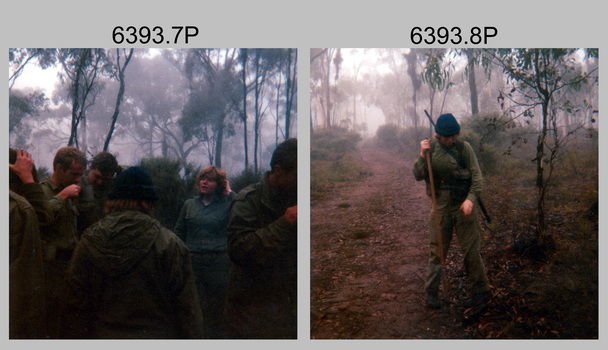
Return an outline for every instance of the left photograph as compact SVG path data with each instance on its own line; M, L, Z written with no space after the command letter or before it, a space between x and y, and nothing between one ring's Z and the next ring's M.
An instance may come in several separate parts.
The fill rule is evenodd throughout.
M9 48L9 339L297 339L297 52L296 48L106 49L95 48L67 49Z

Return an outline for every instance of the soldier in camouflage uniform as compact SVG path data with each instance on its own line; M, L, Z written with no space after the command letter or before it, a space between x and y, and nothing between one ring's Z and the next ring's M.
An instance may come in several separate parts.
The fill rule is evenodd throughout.
M80 195L81 187L77 184L84 172L87 162L83 152L73 147L61 147L57 152L53 161L53 167L54 171L50 178L43 181L41 185L47 199L51 216L51 224L41 228L41 237L43 241L43 256L45 263L45 274L47 289L47 306L49 311L47 315L48 338L57 338L59 334L59 310L61 310L61 301L66 289L65 276L68 264L78 240L77 229L77 219L78 213L74 199Z
M460 126L452 114L443 114L438 119L435 127L436 141L425 140L421 142L421 149L420 156L414 165L413 172L417 181L425 180L427 184L427 195L431 195L427 163L425 158L426 152L431 152L432 168L436 194L437 210L439 215L443 256L447 256L450 243L453 233L455 233L460 245L464 258L464 266L471 284L472 297L466 306L477 307L484 307L489 296L489 284L480 251L480 227L477 215L477 208L476 201L482 190L482 175L476 157L472 148L466 141L457 140L460 130ZM441 266L435 221L435 214L432 210L429 217L430 241L430 250L425 287L428 306L432 308L441 308L441 303L438 295L441 276ZM461 186L458 180L468 176L470 186ZM466 166L465 170L460 166L457 158Z
M238 194L232 206L227 229L229 254L232 261L232 268L225 311L229 337L244 339L295 339L297 335L297 143L295 139L289 139L279 145L272 155L271 170L260 183L247 187Z
M27 152L10 149L9 154L9 284L9 339L38 339L46 337L46 307L42 252L39 226L48 224L49 219L47 200L37 180L37 175L31 156Z
M83 190L76 203L77 209L79 213L77 223L78 238L84 231L93 224L105 216L105 207L107 200L107 193L111 189L112 179L115 174L120 171L116 158L111 153L105 152L99 152L92 160L89 167L81 178L79 185Z
M130 167L119 175L112 190L108 194L108 215L86 230L75 249L67 274L67 290L61 322L61 338L125 339L162 339L203 338L203 318L200 308L189 253L184 243L173 233L151 217L155 202L159 197L150 176L140 167Z

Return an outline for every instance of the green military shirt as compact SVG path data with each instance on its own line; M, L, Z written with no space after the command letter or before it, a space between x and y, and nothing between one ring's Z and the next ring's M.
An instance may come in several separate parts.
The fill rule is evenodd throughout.
M184 204L174 230L176 234L187 246L190 252L223 252L227 251L227 241L226 228L231 205L236 195L233 191L228 195L216 195L208 205L204 204L201 196L189 199Z
M456 159L449 154L445 146L439 144L439 141L433 141L430 149L435 189L438 196L437 200L441 202L446 202L449 198L449 190L445 190L441 189L442 180L446 179L459 167ZM471 175L472 182L470 190L466 197L475 204L477 196L481 194L483 187L483 179L479 165L473 149L469 143L465 141L455 140L449 149L457 155L466 165ZM413 171L416 181L426 180L427 184L427 194L430 194L430 186L426 158L419 157L414 166Z
M48 200L50 216L51 216L51 224L41 228L41 234L42 238L47 244L47 246L53 246L56 248L66 250L73 250L77 242L77 220L78 212L74 204L71 199L65 200L58 196L60 190L54 182L50 179L45 179L41 184L43 190Z
M46 304L44 296L45 286L39 228L36 210L28 200L12 191L9 191L9 299L10 303L9 310L9 338L14 339L23 338L36 339L43 338L46 330Z

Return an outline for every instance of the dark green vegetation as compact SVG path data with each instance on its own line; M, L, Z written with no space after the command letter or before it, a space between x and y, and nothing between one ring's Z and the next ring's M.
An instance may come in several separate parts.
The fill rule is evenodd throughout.
M365 169L361 168L356 159L353 159L352 154L356 147L357 143L361 141L361 136L357 133L340 128L335 128L331 130L324 129L318 130L311 136L311 153L311 200L317 199L328 193L332 187L339 183L359 180L365 177L367 173Z

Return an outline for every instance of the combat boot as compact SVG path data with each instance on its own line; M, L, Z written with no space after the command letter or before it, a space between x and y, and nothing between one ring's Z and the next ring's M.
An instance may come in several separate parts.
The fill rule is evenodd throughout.
M427 307L431 308L432 309L440 309L441 307L441 302L439 298L438 293L427 293L426 297Z

